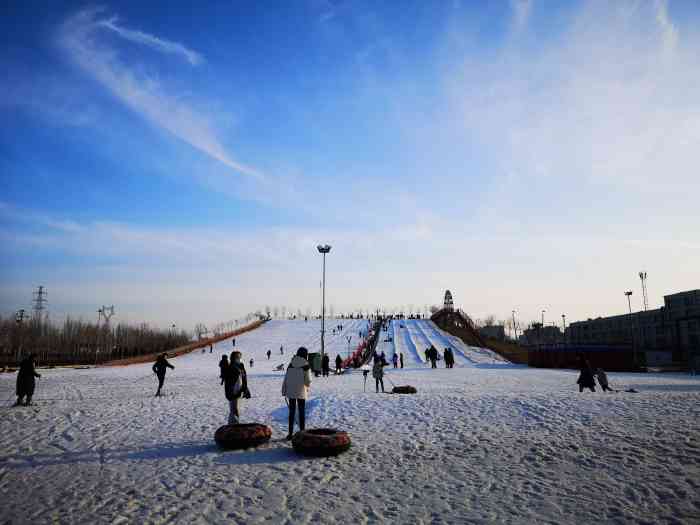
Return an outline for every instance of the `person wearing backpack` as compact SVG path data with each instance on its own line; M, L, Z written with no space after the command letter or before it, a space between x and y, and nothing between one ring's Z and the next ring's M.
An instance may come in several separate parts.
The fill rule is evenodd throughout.
M248 399L251 397L247 382L247 376L245 368L241 360L241 352L235 351L231 353L230 362L224 373L224 389L226 398L229 403L229 412L228 425L238 424L240 416L239 411L239 402L241 397Z
M289 411L288 424L289 433L285 439L290 440L293 435L296 408L299 407L299 428L302 432L305 428L305 404L311 383L311 379L310 366L308 360L308 351L305 347L300 347L287 368L282 385L282 395L287 398Z

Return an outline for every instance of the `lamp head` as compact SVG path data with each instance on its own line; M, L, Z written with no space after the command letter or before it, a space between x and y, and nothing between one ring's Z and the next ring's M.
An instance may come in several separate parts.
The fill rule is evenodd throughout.
M318 249L319 253L329 253L331 249L331 246L327 244L325 245L318 245L317 247L317 251Z

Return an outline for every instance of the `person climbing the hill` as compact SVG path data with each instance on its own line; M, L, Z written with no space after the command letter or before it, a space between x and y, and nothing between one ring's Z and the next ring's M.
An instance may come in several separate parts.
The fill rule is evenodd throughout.
M22 401L26 396L25 406L30 406L32 403L32 399L35 388L35 378L40 378L41 376L35 369L35 358L34 354L29 354L26 358L22 360L19 366L16 383L16 392L17 400L15 404L16 406L23 405Z
M322 358L322 374L325 378L329 376L330 366L330 359L328 354L326 353L325 352Z
M342 371L342 359L340 355L338 354L335 360L335 372L336 374L340 374Z
M266 353L268 361L269 359L270 361L271 354L271 350L268 349Z
M425 359L426 363L430 361L430 348L426 348L425 353L424 351Z
M284 351L283 350L283 345L281 345L280 348L280 355L283 355Z
M393 364L393 368L398 368L398 361L399 359L397 354L395 353L394 352L392 359Z
M610 391L614 391L609 386L607 375L602 368L597 368L595 374L599 384L603 392Z
M158 388L155 397L161 397L161 390L163 386L167 368L173 369L176 368L167 361L167 354L163 352L157 359L152 368L158 379Z
M387 364L383 361L376 361L373 366L372 374L375 379L376 393L380 393L379 392L380 385L382 393L386 392L384 391L383 374L384 376L383 368Z
M228 357L225 353L221 359L219 363L220 372L221 386L222 384L223 386L226 373L226 369L229 367Z
M593 392L595 392L595 385L594 374L590 364L588 360L582 359L583 363L581 368L580 375L577 381L579 387L579 391L583 392L584 388L589 388Z
M230 363L226 370L224 381L224 388L225 396L229 403L228 425L238 424L240 416L239 409L240 398L243 397L249 399L251 395L248 387L246 370L241 360L242 354L238 350L231 353Z
M213 346L211 343L209 346L209 353L213 353Z
M403 369L404 367L404 357L403 353L401 353L399 354L400 368Z
M254 360L252 357L249 362L250 366L250 368L253 368L254 364Z
M286 371L281 390L283 396L287 398L289 411L288 422L288 426L289 432L286 438L289 441L292 437L294 428L295 414L297 407L299 412L299 430L305 430L305 403L308 396L309 389L312 381L308 359L308 351L305 347L300 347L295 355L292 359Z

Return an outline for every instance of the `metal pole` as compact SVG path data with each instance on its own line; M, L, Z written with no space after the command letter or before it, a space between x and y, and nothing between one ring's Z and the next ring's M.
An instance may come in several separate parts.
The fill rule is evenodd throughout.
M634 325L631 306L631 299L632 291L626 291L625 294L628 300L628 305L630 317L630 326L632 343L633 351L633 360L635 365L637 365L637 355L635 342L634 329Z
M321 355L322 361L325 351L324 341L325 333L325 257L326 253L323 253L323 275L322 298L322 319L321 342Z

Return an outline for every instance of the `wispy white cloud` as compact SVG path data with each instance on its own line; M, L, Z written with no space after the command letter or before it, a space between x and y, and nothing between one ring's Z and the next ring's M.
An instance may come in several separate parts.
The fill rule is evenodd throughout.
M86 9L75 14L65 21L60 28L58 40L62 48L73 62L102 85L120 101L154 125L168 132L236 172L259 179L265 179L259 170L235 160L222 144L210 121L206 117L187 105L176 96L171 94L147 77L140 76L131 68L120 60L117 50L105 43L102 34L109 20L99 19L101 9Z
M530 15L532 7L532 0L511 0L512 16L512 29L515 34L521 33L526 28Z
M141 31L130 29L117 25L118 17L113 17L109 19L98 21L97 25L111 30L123 38L132 42L144 45L163 53L179 55L192 65L195 66L200 64L204 61L202 55L188 48L181 43L169 41Z
M670 19L668 12L668 0L656 0L656 19L662 34L664 49L666 53L673 53L677 47L678 41L678 31L677 29Z

